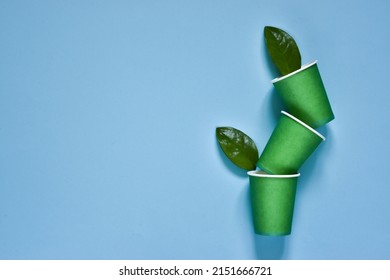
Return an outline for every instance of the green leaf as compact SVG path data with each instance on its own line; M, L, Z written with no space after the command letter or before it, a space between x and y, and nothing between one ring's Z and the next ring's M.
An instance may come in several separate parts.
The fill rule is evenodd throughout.
M300 69L301 65L301 57L299 49L294 39L286 32L276 27L266 26L264 29L264 33L266 45L271 58L273 62L277 68L283 76L288 74L296 70Z
M248 136L239 130L232 127L217 127L216 130L216 135L220 146L227 157L237 166L246 170L252 170L256 169L256 164L259 156L257 148L253 140Z

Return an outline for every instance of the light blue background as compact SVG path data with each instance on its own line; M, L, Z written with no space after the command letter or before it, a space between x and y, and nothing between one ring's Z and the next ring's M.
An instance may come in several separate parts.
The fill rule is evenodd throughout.
M390 259L389 109L390 95L388 87L390 22L388 1L315 1L311 0L179 1L34 1L0 0L0 259L343 259ZM304 64L317 59L337 119L320 130L328 137L301 169L292 236L275 238L256 236L253 232L249 205L248 180L245 173L228 162L218 148L214 132L217 126L233 126L244 131L254 139L261 151L270 136L282 106L270 83L275 74L266 54L262 32L264 25L273 25L285 29L295 37L300 47Z

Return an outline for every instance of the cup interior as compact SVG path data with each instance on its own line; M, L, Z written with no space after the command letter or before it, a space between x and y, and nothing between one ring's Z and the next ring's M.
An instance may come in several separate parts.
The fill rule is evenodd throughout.
M287 174L281 175L269 174L261 170L252 170L254 171L249 171L246 173L250 176L256 177L269 178L292 178L299 177L300 175L300 173L294 174Z
M290 114L284 111L281 111L281 113L285 115L298 123L308 129L312 132L314 133L324 141L327 139L321 134L317 131L302 121Z

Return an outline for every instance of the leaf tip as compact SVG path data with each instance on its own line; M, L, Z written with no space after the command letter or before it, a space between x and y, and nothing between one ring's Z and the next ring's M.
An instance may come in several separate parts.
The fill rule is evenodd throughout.
M223 129L223 127L216 127L215 132L217 133L215 134L220 134Z

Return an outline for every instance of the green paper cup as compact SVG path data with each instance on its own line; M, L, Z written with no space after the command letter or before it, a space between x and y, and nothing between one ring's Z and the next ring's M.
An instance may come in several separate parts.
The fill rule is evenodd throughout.
M289 235L291 232L295 199L297 182L298 178L301 174L283 175L271 175L261 171L250 171L248 172L250 183L250 193L254 227L255 233L262 235L274 236Z
M334 119L334 115L317 66L317 61L304 65L298 70L279 78L272 80L273 84L286 106L288 111L293 115L312 127L317 128L329 122Z
M314 151L322 141L325 141L325 137L315 130L300 120L286 112L281 111L281 116L257 163L257 166L268 173L273 174L296 174L306 160Z

